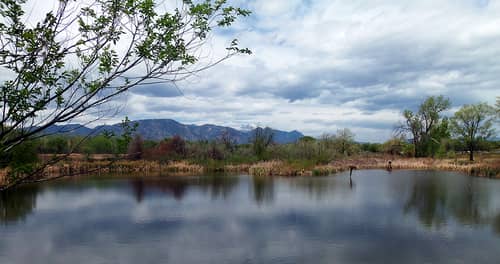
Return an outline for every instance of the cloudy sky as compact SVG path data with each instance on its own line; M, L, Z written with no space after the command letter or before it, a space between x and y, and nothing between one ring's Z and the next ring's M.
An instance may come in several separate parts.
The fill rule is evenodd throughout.
M483 102L494 104L496 96L500 96L500 1L476 0L426 0L412 1L390 0L231 0L233 4L249 9L254 13L227 31L217 31L207 49L218 55L235 35L240 41L241 46L251 48L253 55L234 57L173 87L169 84L136 87L120 99L121 113L105 122L114 123L127 115L130 119L169 118L185 123L226 125L236 128L259 125L284 130L297 130L312 136L335 132L338 128L350 128L356 135L356 139L362 141L383 141L389 138L404 109L415 109L427 96L440 94L450 97L454 111L464 104Z
M382 141L389 138L404 109L414 109L426 96L443 94L451 98L454 108L467 103L487 102L494 105L495 97L500 95L500 1L476 0L441 1L359 0L340 1L326 0L257 0L235 2L253 11L253 15L240 23L230 32L218 32L213 43L222 43L229 34L236 34L242 45L251 49L254 55L234 57L210 70L177 85L182 94L175 87L163 86L142 87L129 92L123 112L133 119L152 118L172 118L182 122L199 124L210 123L235 127L258 124L284 130L296 129L308 135L318 136L324 133L334 133L337 129L347 127L355 133L359 141ZM221 47L213 44L214 50Z

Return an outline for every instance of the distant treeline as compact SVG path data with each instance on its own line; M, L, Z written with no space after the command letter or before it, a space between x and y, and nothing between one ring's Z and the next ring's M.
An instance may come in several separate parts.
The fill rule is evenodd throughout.
M272 134L268 133L266 129L262 129L260 134L256 133L250 144L237 144L229 138L222 136L218 140L208 141L187 141L178 136L159 141L145 140L139 135L135 135L128 143L119 137L112 137L100 135L86 139L76 136L53 135L34 141L31 150L39 154L62 154L66 153L97 154L115 154L125 156L130 159L171 160L187 159L196 161L223 160L234 163L276 159L289 160L308 160L313 163L327 163L332 160L363 153L382 153L412 157L415 156L415 145L403 137L395 137L383 143L359 143L354 140L354 134L348 129L341 129L335 134L327 134L317 138L306 136L294 143L284 144L275 144L272 139ZM456 152L467 152L467 146L459 139L448 138L442 139L438 147L429 149L427 155L437 158L453 157ZM481 151L491 151L500 148L500 142L483 140L479 143L476 150Z
M213 141L187 141L178 136L158 141L144 140L141 135L135 134L136 128L124 123L124 133L120 135L105 133L90 137L56 135L46 136L20 144L7 154L0 155L0 167L23 168L36 162L40 154L58 154L83 153L90 159L93 154L110 154L114 157L136 160L140 159L166 161L179 160L188 160L199 164L222 163L228 164L249 163L265 160L283 160L309 164L324 164L337 159L363 153L384 153L412 157L450 158L455 156L457 152L468 152L472 161L472 151L491 151L500 149L500 142L491 140L495 134L492 124L498 122L499 104L495 108L485 104L465 105L451 117L441 116L442 112L450 108L449 100L439 95L439 97L428 97L415 112L408 110L403 111L404 121L395 130L394 137L383 143L359 143L354 140L354 134L347 128L338 130L336 134L325 134L318 138L306 136L293 143L283 144L276 144L273 139L273 131L269 128L255 128L249 144L239 144L225 132Z

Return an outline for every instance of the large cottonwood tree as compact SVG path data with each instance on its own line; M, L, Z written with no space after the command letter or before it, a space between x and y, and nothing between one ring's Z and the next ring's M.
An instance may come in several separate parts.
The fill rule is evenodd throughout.
M486 140L494 135L495 131L493 127L493 121L495 117L495 109L487 104L485 102L473 105L465 105L455 113L451 121L451 129L454 135L455 135L462 141L469 151L469 157L470 161L474 161L474 152L477 148L479 141Z
M414 112L410 110L404 110L403 115L405 119L404 123L397 128L398 132L404 134L409 134L412 138L412 142L415 148L415 156L418 157L433 155L432 151L436 148L432 145L439 144L442 137L446 137L447 125L447 121L441 116L442 112L450 108L450 103L449 99L441 96L430 96L420 105L418 111Z

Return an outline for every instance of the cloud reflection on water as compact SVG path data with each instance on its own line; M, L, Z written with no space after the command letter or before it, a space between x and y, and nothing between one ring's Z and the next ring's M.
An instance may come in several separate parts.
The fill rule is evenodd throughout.
M348 174L314 178L272 178L217 176L202 178L193 177L177 178L112 179L107 182L61 182L20 188L10 199L2 198L0 206L2 213L0 230L3 235L0 245L0 263L29 263L29 260L38 259L51 263L68 263L96 262L114 259L121 263L149 263L161 261L176 263L256 263L301 262L329 263L333 260L347 263L401 261L405 260L446 262L476 260L485 263L495 263L499 258L486 246L500 242L500 208L493 202L500 197L500 182L463 176L447 172L400 171L356 171L353 176L356 188L350 189Z

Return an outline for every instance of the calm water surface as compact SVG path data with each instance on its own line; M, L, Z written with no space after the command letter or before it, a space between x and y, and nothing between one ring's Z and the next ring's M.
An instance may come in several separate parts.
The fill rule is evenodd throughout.
M202 177L127 179L74 179L21 188L0 197L0 263L230 263L500 263L500 181L468 177L457 173L421 171L393 171L370 170L354 172L352 185L347 174L315 178L258 178L247 176L218 176Z

